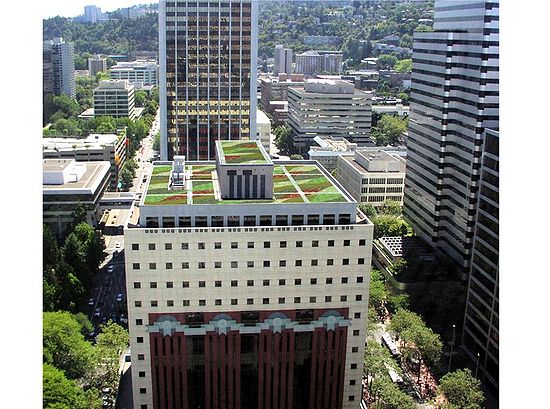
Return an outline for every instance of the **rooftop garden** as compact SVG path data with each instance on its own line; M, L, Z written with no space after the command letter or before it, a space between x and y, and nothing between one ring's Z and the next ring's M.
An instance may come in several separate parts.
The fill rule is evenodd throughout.
M269 161L261 150L256 142L242 141L223 141L220 145L223 156L226 164L267 164Z

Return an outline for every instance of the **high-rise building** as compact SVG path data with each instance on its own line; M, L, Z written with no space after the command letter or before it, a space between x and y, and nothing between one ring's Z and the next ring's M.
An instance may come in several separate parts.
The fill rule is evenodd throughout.
M292 72L292 60L293 56L292 49L285 48L281 45L277 45L275 48L274 57L274 75L277 76L278 74L283 73L290 75Z
M313 139L317 136L328 136L344 138L361 146L373 145L370 135L371 125L371 93L355 89L354 84L340 80L326 80L316 79L306 81L303 87L294 87L288 88L288 123L292 130L294 145L300 149L308 147L313 143Z
M184 0L169 1L161 0L159 6L160 81L161 159L170 159L175 155L184 155L190 160L215 158L215 140L246 140L256 133L257 80L258 2L250 0L222 0L204 3Z
M435 1L434 32L416 32L413 38L413 61L410 116L407 146L407 171L404 204L404 214L418 234L445 252L467 272L470 264L479 185L483 132L485 128L498 129L499 111L499 30L498 26L499 6L498 0L475 1Z
M127 117L134 120L136 114L135 110L134 89L134 85L130 84L127 80L102 80L97 88L93 90L94 104L94 116L111 116L115 118L120 118Z
M121 80L126 79L136 86L140 88L144 86L158 86L158 64L154 61L135 61L131 62L120 62L110 68L110 75L112 79L119 79Z
M74 51L74 45L63 41L61 37L50 40L44 41L43 46L43 62L44 86L44 93L47 90L55 95L60 95L63 93L73 99L76 97Z
M467 354L479 367L480 373L488 385L498 389L499 373L499 256L499 133L486 128L484 137L481 161L478 206L473 244L473 250L464 324L463 347Z
M106 58L99 55L95 55L93 56L88 58L88 67L89 75L93 77L95 77L97 73L102 72L106 72L107 70L107 65Z
M363 363L373 225L357 208L357 204L329 173L312 161L272 162L258 141L218 141L216 162L186 162L184 158L176 156L173 163L154 164L147 189L140 205L140 219L137 226L125 229L125 258L132 368L133 401L136 408L298 408L315 407L356 409L361 402Z
M295 61L296 59L296 68L294 72L311 76L322 73L333 74L338 74L342 72L343 66L343 55L341 51L317 51L311 50L300 54L296 54Z
M107 15L101 11L101 8L94 5L89 5L84 7L84 13L82 16L82 22L94 24L98 22L104 21L107 19Z

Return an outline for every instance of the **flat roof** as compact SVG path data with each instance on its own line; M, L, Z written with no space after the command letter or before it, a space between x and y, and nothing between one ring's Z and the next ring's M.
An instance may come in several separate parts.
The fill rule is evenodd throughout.
M220 164L227 165L231 165L244 164L248 165L261 164L271 164L272 162L267 154L260 144L260 143L254 140L250 141L244 141L240 140L238 141L218 141L216 142Z
M70 182L60 185L49 185L43 184L43 194L51 194L55 195L66 194L93 194L99 186L104 177L110 172L111 163L107 161L99 161L95 162L75 162L85 166L86 170L78 182ZM64 167L67 165L60 162L69 162L73 159L62 160L64 159L47 159L43 161L43 170L46 171L58 170L60 166Z
M142 206L210 204L214 205L233 204L273 204L296 203L350 203L354 200L347 197L338 186L336 181L313 161L274 161L273 175L274 199L221 199L217 182L217 175L215 162L195 162L185 165L185 171L191 174L183 189L173 190L169 189L169 177L173 165L159 164L154 163Z

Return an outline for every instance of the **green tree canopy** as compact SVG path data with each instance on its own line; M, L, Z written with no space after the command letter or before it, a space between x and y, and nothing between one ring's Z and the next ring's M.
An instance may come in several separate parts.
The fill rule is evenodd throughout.
M359 205L359 209L368 217L371 218L377 215L377 212L374 206L370 203L362 203Z
M154 137L153 148L154 151L159 152L160 152L160 132L157 132Z
M382 308L388 297L388 291L385 286L383 277L380 271L376 270L371 270L371 275L369 291L369 304L371 305L379 311Z
M399 143L402 134L407 131L408 123L408 118L402 119L400 117L384 114L378 121L376 127L372 129L372 134L375 139L378 146L395 145Z
M400 202L388 199L384 201L382 206L380 210L383 214L396 216L400 216L402 212L402 208Z
M484 395L481 389L481 384L479 380L474 377L469 369L460 369L443 376L440 381L439 391L444 394L449 402L450 409L481 409L484 401Z
M413 399L403 391L389 379L385 378L375 378L372 385L372 393L375 398L375 402L372 408L377 409L416 409L417 405Z
M382 214L375 217L373 221L374 225L374 239L379 238L385 236L402 236L407 234L409 227L406 221L401 218L395 216Z
M290 156L296 152L295 146L294 148L292 137L292 133L291 129L287 125L283 125L275 128L273 132L276 136L275 143L277 147L283 155Z
M404 60L399 60L395 65L395 69L397 72L404 73L408 73L412 72L412 59L402 59Z
M43 407L46 409L90 409L90 402L83 390L77 385L75 381L66 378L63 371L47 363L43 365Z
M398 59L394 56L389 54L383 54L378 57L377 64L379 69L393 69Z

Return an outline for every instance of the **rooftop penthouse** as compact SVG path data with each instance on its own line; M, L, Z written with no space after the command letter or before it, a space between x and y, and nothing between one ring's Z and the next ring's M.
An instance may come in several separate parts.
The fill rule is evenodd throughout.
M183 156L175 156L173 162L154 162L145 193L140 204L140 227L204 227L276 225L337 224L355 223L356 202L328 172L314 161L272 161L258 141L216 141L217 161L186 162Z

